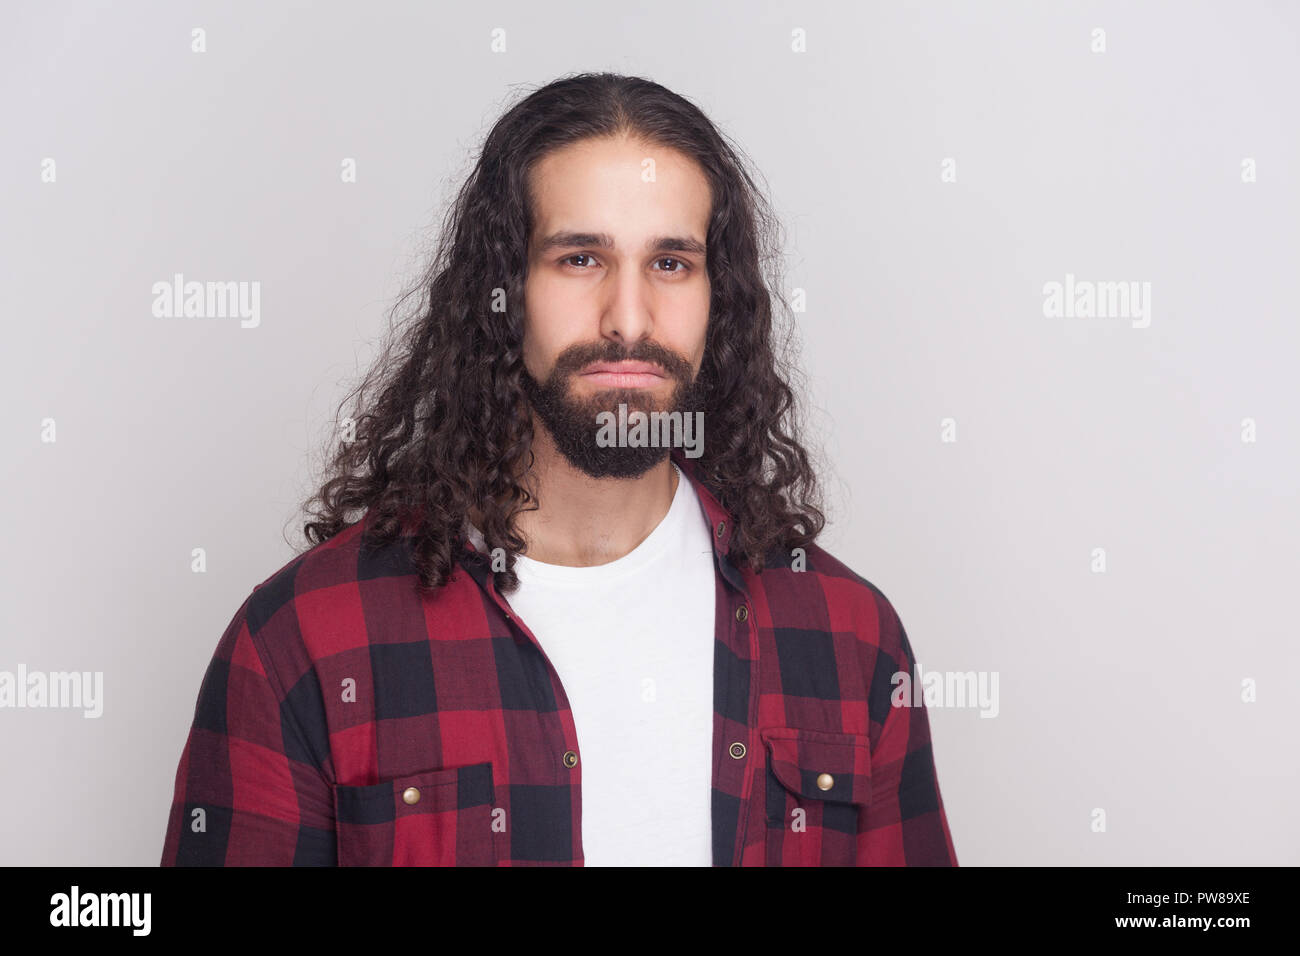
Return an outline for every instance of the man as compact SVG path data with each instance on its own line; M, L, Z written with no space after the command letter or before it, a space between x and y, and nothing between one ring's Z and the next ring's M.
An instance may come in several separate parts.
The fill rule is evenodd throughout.
M499 119L451 212L414 321L357 392L356 435L342 442L306 537L313 546L255 588L229 624L205 678L177 776L163 864L444 865L956 865L923 707L891 707L894 675L914 673L914 655L897 614L881 592L812 542L823 527L814 474L792 423L794 396L773 354L771 292L759 267L770 241L764 204L733 151L701 111L657 83L601 73L563 79L534 92Z

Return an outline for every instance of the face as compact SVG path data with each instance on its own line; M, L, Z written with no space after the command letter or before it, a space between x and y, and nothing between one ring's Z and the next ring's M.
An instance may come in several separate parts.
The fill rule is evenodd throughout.
M681 154L634 138L585 140L549 154L534 167L531 182L534 221L525 286L524 383L533 411L571 465L594 477L628 477L641 474L669 455L668 447L603 447L598 413L625 411L692 413L702 408L699 374L704 352L710 297L704 246L711 209L710 185L698 165Z

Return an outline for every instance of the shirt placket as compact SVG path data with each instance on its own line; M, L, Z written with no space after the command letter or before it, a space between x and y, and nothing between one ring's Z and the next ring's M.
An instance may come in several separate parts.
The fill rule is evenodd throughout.
M492 571L487 571L485 581L486 591L512 627L517 628L537 651L545 665L556 699L557 715L563 738L554 748L555 772L554 783L567 785L572 796L574 836L576 859L580 861L583 857L581 822L581 774L580 748L570 702L557 670L547 655L540 642L495 587L495 579ZM473 551L473 543L466 542L467 546Z
M713 827L732 831L733 838L727 848L715 843L713 864L717 866L738 866L742 854L753 785L753 761L757 756L755 729L757 718L757 664L758 648L752 601L739 570L732 564L727 554L731 533L725 514L711 497L706 497L706 509L712 521L718 603L715 619L715 638L728 652L715 655L714 710ZM724 673L718 673L719 662L729 665Z

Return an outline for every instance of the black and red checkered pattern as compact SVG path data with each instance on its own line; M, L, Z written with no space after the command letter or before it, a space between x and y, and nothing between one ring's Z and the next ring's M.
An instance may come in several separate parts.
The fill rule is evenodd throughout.
M224 632L202 683L192 726L178 766L162 865L412 865L581 866L581 750L565 691L536 639L494 587L488 559L466 540L456 573L434 596L420 596L405 537L376 552L359 547L365 519L299 556L253 589ZM929 724L924 706L891 707L892 674L915 671L913 652L898 616L882 593L817 546L807 548L805 570L794 570L791 555L771 554L761 575L729 560L732 519L697 477L694 460L672 455L696 489L714 532L716 595L711 855L715 866L957 865L935 770Z

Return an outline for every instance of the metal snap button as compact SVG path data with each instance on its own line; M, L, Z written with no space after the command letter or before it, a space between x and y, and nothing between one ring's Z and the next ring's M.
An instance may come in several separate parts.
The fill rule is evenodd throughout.
M742 622L746 620L748 615L747 607L745 605L741 605L735 612L735 616L737 620Z
M828 773L821 773L816 780L817 787L823 791L830 790L834 785L834 779L832 775Z
M725 521L719 521L716 527L716 535L719 539L723 536L725 529Z
M566 767L570 769L577 765L578 759L576 752L569 750L564 753L563 758L563 762Z
M729 750L730 756L736 759L740 759L744 757L746 753L746 746L741 742L733 742L730 746Z
M411 805L418 803L421 795L419 789L413 787L409 787L403 792L402 797L406 804Z

